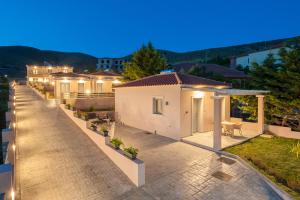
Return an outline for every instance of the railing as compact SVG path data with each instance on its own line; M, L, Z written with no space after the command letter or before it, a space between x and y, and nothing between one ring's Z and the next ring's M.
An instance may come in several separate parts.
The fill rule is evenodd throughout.
M64 99L81 99L88 98L105 97L114 97L114 93L81 93L72 92L68 93L62 93L61 97Z

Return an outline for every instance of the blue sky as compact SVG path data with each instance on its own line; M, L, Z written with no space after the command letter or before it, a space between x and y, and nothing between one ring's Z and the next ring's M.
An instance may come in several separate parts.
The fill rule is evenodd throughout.
M156 48L165 49L181 52L208 48L225 46L295 36L300 35L300 17L299 10L300 4L299 0L209 0L126 0L109 0L105 1L97 0L0 0L0 45L25 45L43 49L56 50L72 52L84 52L98 57L107 56L114 57L125 56L140 47L142 43L152 42Z

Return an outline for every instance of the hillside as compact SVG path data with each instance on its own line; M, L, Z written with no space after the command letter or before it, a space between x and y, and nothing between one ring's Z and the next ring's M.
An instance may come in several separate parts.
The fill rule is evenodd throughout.
M268 49L275 46L281 45L290 40L294 38L286 38L284 39L272 40L268 41L258 42L227 47L215 48L201 50L179 53L181 52L176 52L165 50L159 50L160 53L167 59L168 63L173 64L175 64L185 62L192 62L213 63L212 59L213 60L214 60L218 57L223 58L229 58L233 56L237 56L243 54L255 51L263 50ZM129 58L132 56L130 55L125 58Z
M45 61L53 65L70 65L74 67L76 71L82 71L85 69L92 71L96 69L97 58L87 54L81 53L69 53L63 52L42 50L35 48L23 46L0 46L0 74L7 74L11 77L25 77L25 68L26 64L31 64L42 65ZM226 47L208 49L186 52L176 52L165 50L159 50L161 54L165 57L170 64L176 64L186 62L191 62L212 63L224 65L229 64L229 57L235 56L255 51L267 49L280 45L293 38L287 38L285 39L273 40L246 44ZM130 59L131 55L123 57L128 59Z
M31 64L40 65L44 64L44 61L54 65L69 65L74 66L76 71L81 71L87 69L94 70L96 66L97 58L86 54L80 53L69 53L54 51L46 51L35 48L22 46L2 46L0 49L0 74L6 74L12 77L25 77L25 68L26 64Z

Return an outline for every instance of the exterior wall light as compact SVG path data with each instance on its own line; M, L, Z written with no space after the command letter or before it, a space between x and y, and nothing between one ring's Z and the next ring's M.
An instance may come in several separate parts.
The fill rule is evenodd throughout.
M14 110L13 112L15 116L16 112L16 111Z
M104 81L102 80L97 80L96 83L104 83Z
M15 200L15 193L12 187L11 194L11 200Z
M15 152L16 149L16 145L14 144L13 143L12 147Z
M15 128L16 127L16 123L13 123L13 127Z
M53 81L52 80L51 85L54 85L56 83Z
M85 81L81 79L77 82L80 83L85 83Z
M89 95L91 92L90 90L86 90L85 93Z
M70 81L66 78L65 78L61 81L64 83L69 83Z
M122 82L118 80L115 80L114 79L113 84L120 84Z
M204 92L200 91L195 91L193 95L194 98L203 98L204 96Z

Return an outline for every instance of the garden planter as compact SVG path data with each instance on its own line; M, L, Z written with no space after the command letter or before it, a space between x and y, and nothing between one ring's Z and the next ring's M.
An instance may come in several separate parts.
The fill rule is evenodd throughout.
M108 143L115 149L120 149L120 147L119 146L112 143Z
M129 158L133 160L136 159L136 155L134 155L125 151L124 150L124 155Z

